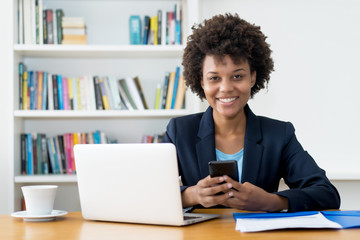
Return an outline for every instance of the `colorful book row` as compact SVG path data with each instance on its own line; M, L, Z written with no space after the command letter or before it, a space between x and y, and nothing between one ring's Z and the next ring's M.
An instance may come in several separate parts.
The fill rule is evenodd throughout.
M146 45L169 45L182 44L182 8L180 3L176 3L173 11L158 10L157 14L154 16L145 15L142 23L140 15L131 15L129 20L130 44L137 45L141 44Z
M153 135L143 135L141 142L142 143L160 143L162 140L164 136L164 134L157 134Z
M73 148L77 144L97 144L110 143L104 132L96 131L92 133L66 133L62 135L58 135L53 137L46 137L46 135L41 133L21 133L21 174L25 175L44 174L75 174L76 170L75 166Z
M113 76L98 77L100 76L67 77L57 74L51 74L45 71L26 71L24 64L20 62L19 67L19 109L26 110L141 110L150 109L142 89L142 86L138 77L132 78L131 77L119 79ZM166 74L165 81L163 85L158 86L156 98L155 109L178 109L182 108L184 104L185 86L183 78L180 74L180 69L178 66L176 71Z

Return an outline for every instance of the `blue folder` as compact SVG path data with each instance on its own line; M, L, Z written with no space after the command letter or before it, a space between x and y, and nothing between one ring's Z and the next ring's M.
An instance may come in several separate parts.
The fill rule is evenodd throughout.
M343 229L352 228L360 228L360 211L322 211L319 213L321 213L329 220L337 223L342 226ZM235 220L239 218L283 218L287 217L306 216L317 214L320 212L316 211L302 211L304 212L282 213L233 213Z

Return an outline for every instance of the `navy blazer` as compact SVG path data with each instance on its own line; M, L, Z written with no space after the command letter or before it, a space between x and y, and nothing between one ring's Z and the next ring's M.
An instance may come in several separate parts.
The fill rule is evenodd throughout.
M295 130L291 122L284 122L255 115L246 104L245 111L247 118L244 147L243 165L241 182L249 182L271 193L275 193L288 199L289 211L317 210L330 209L338 209L340 205L340 197L338 192L325 175L325 171L319 168L311 156L302 148L295 135ZM208 162L216 160L214 126L212 108L209 107L206 112L170 119L163 142L169 142L175 144L178 156L179 174L183 183L182 192L189 186L196 185L198 181L209 175ZM282 177L290 189L278 192L279 182Z

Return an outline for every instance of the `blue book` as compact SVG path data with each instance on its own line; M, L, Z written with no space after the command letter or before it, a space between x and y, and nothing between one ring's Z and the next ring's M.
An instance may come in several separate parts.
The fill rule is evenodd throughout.
M33 110L34 108L34 102L35 104L34 99L35 92L34 79L34 72L32 71L30 71L28 77L28 89L30 89L30 110Z
M42 94L43 92L42 101L42 110L46 110L47 108L47 101L48 93L47 95L48 86L47 88L48 82L48 73L44 71L43 74L43 90Z
M60 110L64 110L64 106L63 91L62 77L61 75L57 75L57 79L58 91L59 109Z
M27 174L29 175L33 175L33 156L32 154L33 150L32 141L32 137L31 133L28 133L27 136Z
M137 45L141 44L141 20L139 15L131 15L129 20L130 38L130 44L133 45Z
M172 96L171 109L174 109L176 98L178 86L180 73L180 67L177 67L176 70L174 85L173 92Z
M100 132L97 130L93 133L94 139L94 143L96 144L100 144L101 142L100 136Z
M143 45L147 45L148 44L148 40L150 29L150 17L148 16L144 16L144 28L143 32L144 30L143 39Z

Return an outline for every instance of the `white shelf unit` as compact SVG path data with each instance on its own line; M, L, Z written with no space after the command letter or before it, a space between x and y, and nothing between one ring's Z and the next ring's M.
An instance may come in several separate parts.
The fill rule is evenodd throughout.
M184 23L183 28L183 40L190 26L186 23L195 23L198 19L198 1L190 0L181 1L177 0L104 0L43 0L44 7L53 9L60 8L64 10L65 16L84 16L87 27L88 45L25 45L17 43L17 0L12 0L13 24L12 70L13 82L11 91L13 109L11 139L9 146L13 149L11 159L11 195L12 211L18 211L21 207L21 186L33 184L56 184L60 186L55 205L60 209L72 211L79 210L76 179L76 175L36 175L32 176L20 175L20 133L39 132L44 133L48 136L53 136L69 132L92 132L96 130L104 131L110 139L116 139L119 143L132 142L140 142L142 134L150 135L163 133L168 122L171 118L200 111L201 103L195 95L187 91L185 109L179 110L158 110L128 111L124 110L70 111L57 110L49 111L19 110L19 99L18 66L19 62L23 62L28 70L41 70L70 77L88 75L127 77L139 76L148 103L152 109L155 101L156 84L163 82L166 71L174 71L176 66L181 66L181 58L184 46L180 45L129 45L128 22L130 14L149 15L155 15L158 9L169 11L173 10L175 3L181 2L183 6Z

